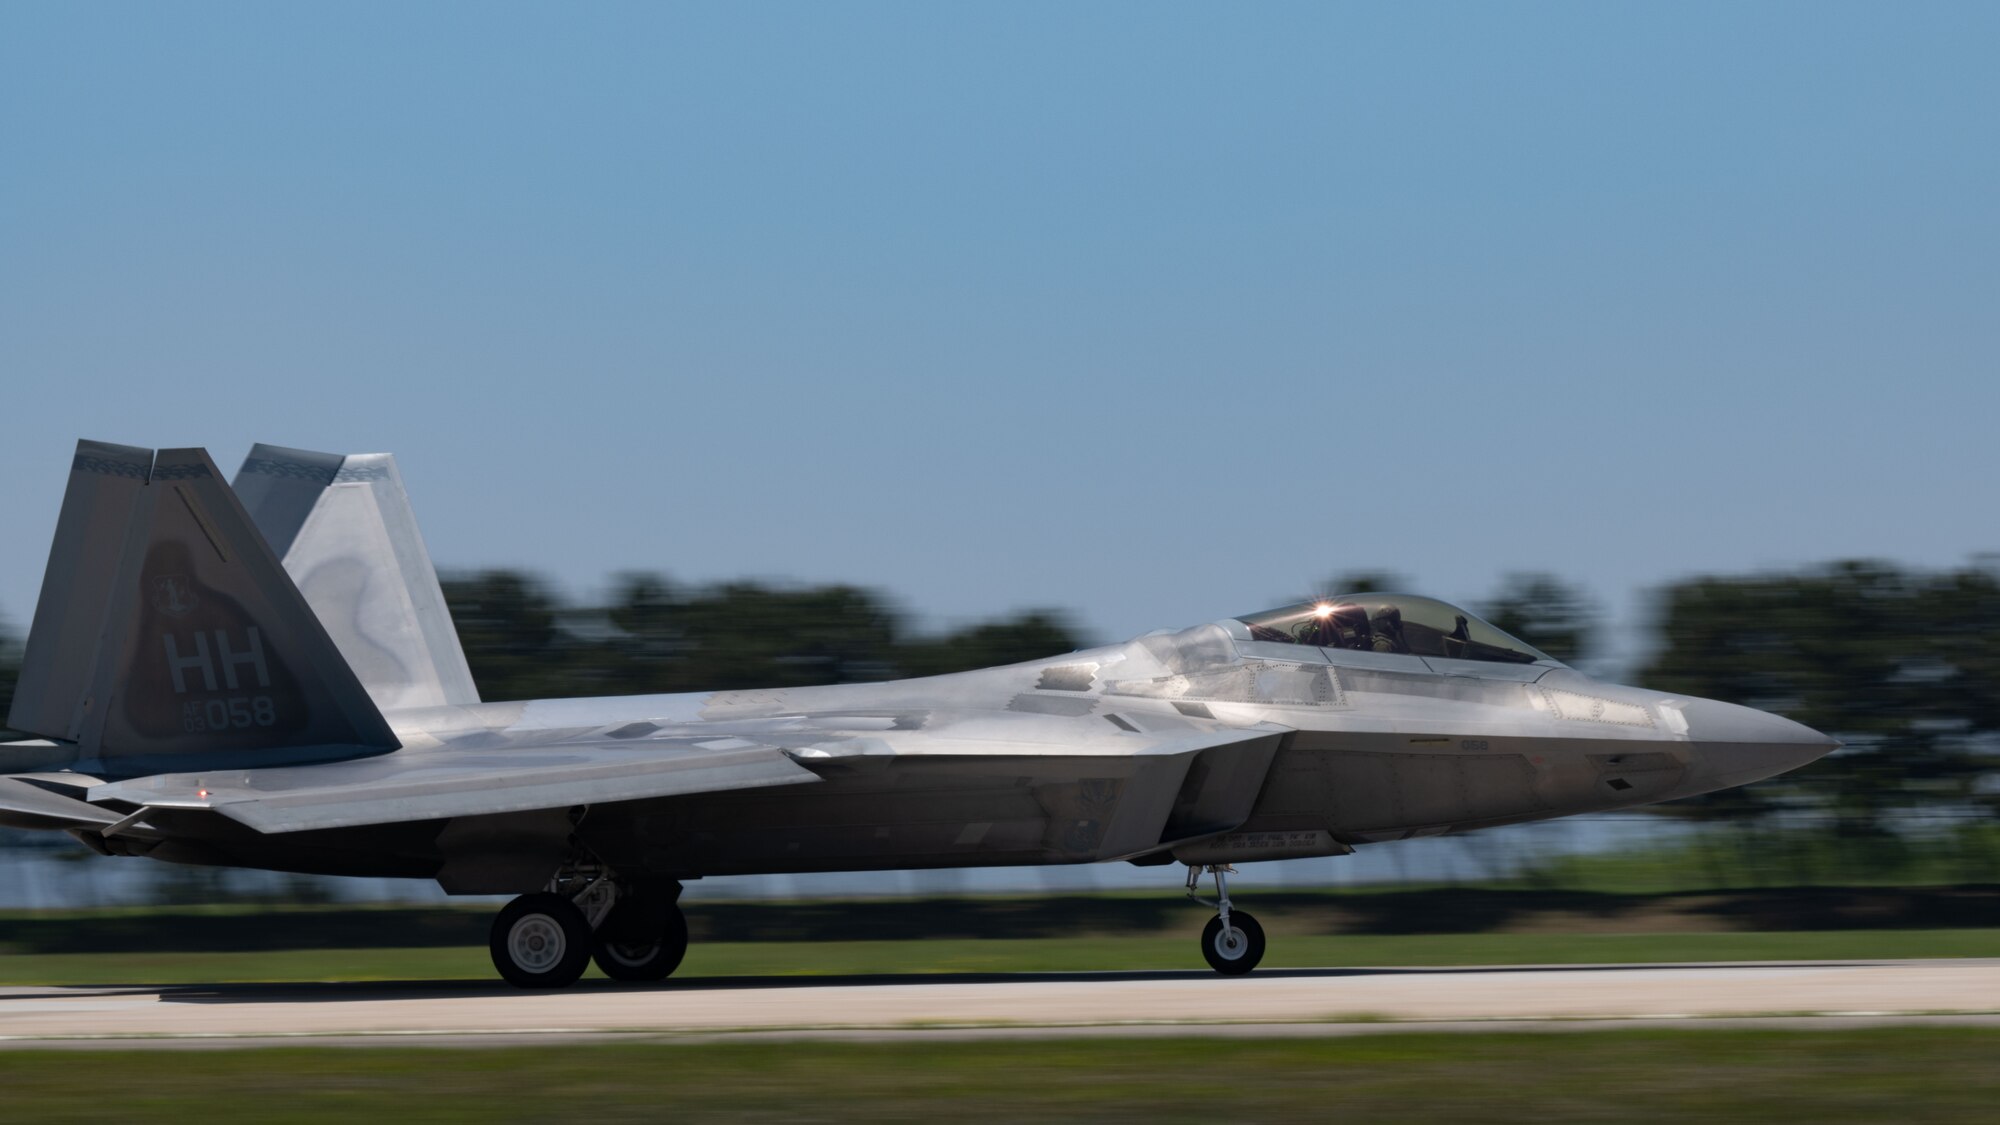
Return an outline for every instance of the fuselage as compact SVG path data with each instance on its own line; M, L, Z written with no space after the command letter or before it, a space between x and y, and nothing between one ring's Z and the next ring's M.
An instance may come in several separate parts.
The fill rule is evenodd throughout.
M554 848L580 844L613 869L675 880L726 874L1072 863L1099 860L1212 863L1340 854L1360 845L1640 805L1735 786L1805 764L1836 745L1810 728L1749 708L1601 682L1552 661L1498 662L1259 640L1239 621L1227 621L1025 664L914 680L787 689L481 704L389 713L405 756L488 747L497 760L560 753L565 743L624 741L641 752L650 737L710 733L717 748L739 739L778 744L821 779L815 784L619 802L527 813L261 836L203 810L160 810L151 820L170 837L146 852L161 859L331 873L437 877L449 890L498 893L538 879ZM1136 792L1131 737L1255 729L1276 731L1276 746L1239 823L1201 825L1198 761L1175 797L1181 828L1137 848L1114 841L1121 802ZM315 766L288 768L287 783L303 782ZM996 739L1034 754L989 752Z
M1813 730L1745 708L1596 682L1469 612L1430 598L1369 592L1331 597L1044 660L926 679L760 691L483 703L390 457L255 447L232 488L203 449L156 450L79 441L8 724L43 738L0 745L0 825L66 831L103 854L323 874L433 878L449 893L517 895L497 916L488 946L500 975L523 988L566 986L592 961L615 980L661 980L681 962L688 930L675 902L684 881L710 875L1125 861L1187 865L1190 895L1205 873L1217 884L1202 955L1219 973L1249 972L1265 949L1260 924L1231 905L1226 870L1232 862L1341 854L1359 845L1637 805L1738 785L1806 763L1835 745Z

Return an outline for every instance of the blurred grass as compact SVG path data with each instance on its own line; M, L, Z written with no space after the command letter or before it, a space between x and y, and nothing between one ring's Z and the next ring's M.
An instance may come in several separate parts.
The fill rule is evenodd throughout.
M1763 960L1860 960L1948 957L2000 957L2000 929L1876 930L1734 933L1594 934L1529 933L1326 936L1273 929L1266 967L1303 967L1606 963ZM1193 930L1172 936L1110 936L1026 939L928 939L893 942L751 942L695 944L677 977L1203 970ZM38 953L0 956L0 984L170 984L296 981L495 980L484 946L182 952Z
M205 1122L398 1120L629 1121L672 1119L775 1121L995 1120L1163 1122L1381 1120L1405 1122L1696 1121L1738 1120L1987 1122L2000 1102L2000 1030L1893 1028L1826 1032L1702 1031L1529 1034L1401 1034L1305 1040L1186 1039L856 1043L597 1044L522 1048L269 1049L208 1051L0 1052L0 1080L10 1120L103 1121L109 1112L139 1121L197 1116Z

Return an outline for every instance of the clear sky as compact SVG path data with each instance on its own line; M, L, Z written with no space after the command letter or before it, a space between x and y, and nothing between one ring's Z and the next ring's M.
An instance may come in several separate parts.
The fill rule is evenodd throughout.
M26 628L75 438L206 447L231 471L253 441L399 455L435 560L445 567L523 564L583 593L630 567L701 580L752 574L879 585L939 624L1039 605L1069 607L1100 640L1262 608L1354 567L1393 567L1436 596L1477 601L1507 569L1548 568L1589 585L1629 622L1645 590L1675 577L1868 555L1942 567L2000 547L2000 4L634 4L33 4L0 4L0 615Z

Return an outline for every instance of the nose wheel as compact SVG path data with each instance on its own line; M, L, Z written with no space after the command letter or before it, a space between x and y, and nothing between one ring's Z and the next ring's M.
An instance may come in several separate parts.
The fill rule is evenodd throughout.
M1203 957L1214 970L1225 975L1242 975L1254 969L1264 955L1267 940L1261 926L1249 912L1232 909L1226 876L1234 871L1227 865L1198 866L1190 865L1187 880L1187 894L1191 900L1217 908L1217 914L1205 926L1200 940ZM1213 875L1216 885L1216 899L1210 900L1199 896L1199 883L1203 874Z

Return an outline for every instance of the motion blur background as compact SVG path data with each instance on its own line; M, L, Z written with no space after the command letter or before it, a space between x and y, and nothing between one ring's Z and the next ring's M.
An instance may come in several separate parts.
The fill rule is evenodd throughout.
M589 5L279 6L0 6L0 529L0 695L10 689L75 438L209 447L227 467L254 441L399 455L483 695L489 699L878 680L1023 659L1362 586L1392 586L1458 601L1594 674L1778 710L1846 741L1845 750L1798 774L1707 800L1250 870L1245 886L1400 881L1643 889L1996 881L2000 756L2000 517L1990 499L2000 366L2000 8L1985 4L1353 5ZM68 840L0 835L0 906L434 896L426 885L294 879L92 858ZM714 881L691 896L898 893L1171 885L1155 871L1091 869Z

